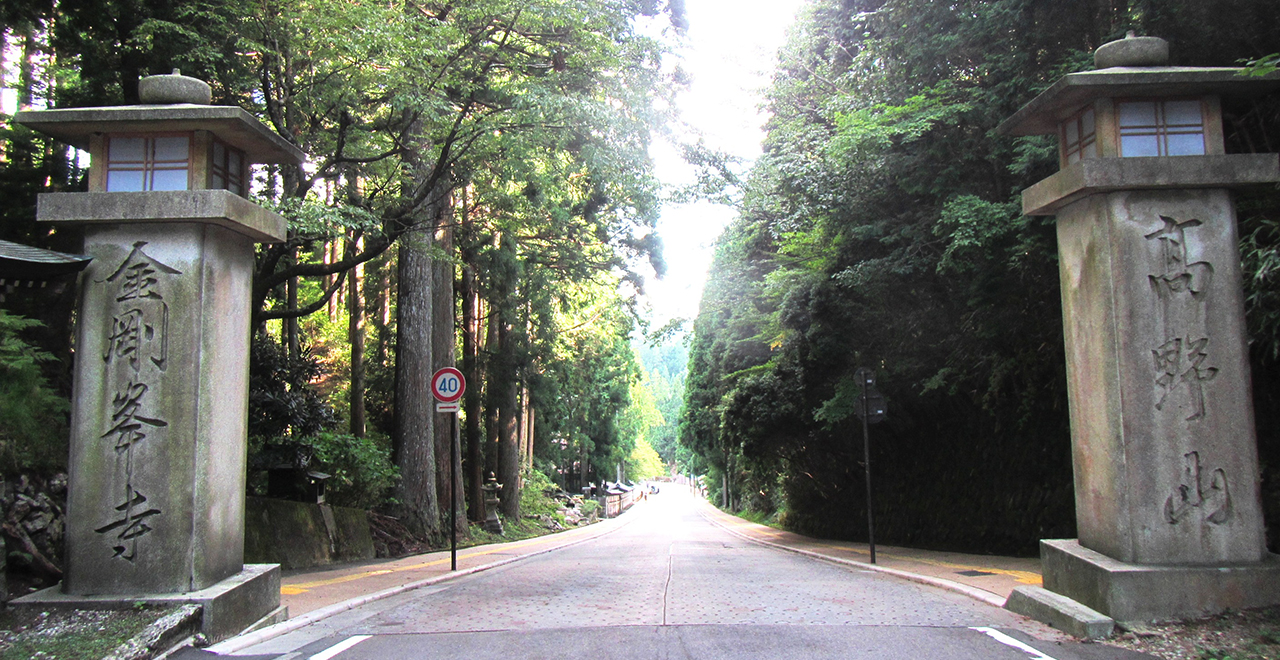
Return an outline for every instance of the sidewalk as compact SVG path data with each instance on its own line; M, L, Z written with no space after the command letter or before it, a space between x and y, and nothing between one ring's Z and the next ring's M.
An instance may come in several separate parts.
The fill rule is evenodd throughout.
M906 579L956 591L1000 607L1015 587L1022 585L1041 586L1041 568L1039 558L1017 558L912 549L876 544L876 565L869 564L868 544L816 539L750 522L724 512L704 501L699 503L702 515L731 533L756 542L826 560L894 575Z
M877 565L870 565L867 544L819 540L746 521L723 512L703 500L695 500L700 515L735 535L752 541L838 563L850 564L957 591L999 607L1016 585L1041 585L1040 560L919 550L877 545ZM450 578L450 554L447 550L391 560L377 560L339 566L289 571L282 576L281 603L287 606L291 619L315 610L342 608ZM628 523L630 516L625 515L586 527L521 541L472 547L458 550L458 570L451 575L473 573L603 536Z
M364 602L453 577L493 568L527 557L540 554L591 540L612 532L629 521L626 515L584 527L575 528L559 533L518 541L461 548L457 551L457 571L451 571L450 550L445 550L394 559L382 559L332 566L284 571L281 580L281 604L288 607L289 617L294 618L313 611L348 603L355 598Z

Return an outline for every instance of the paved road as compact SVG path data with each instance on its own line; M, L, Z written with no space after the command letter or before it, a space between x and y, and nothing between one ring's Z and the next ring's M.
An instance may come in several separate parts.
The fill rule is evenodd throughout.
M837 565L754 544L728 532L699 515L691 497L675 487L643 503L627 515L628 522L599 539L371 603L238 652L243 657L320 660L465 658L469 660L539 658L755 658L837 658L995 660L1132 660L1149 657L1100 645L1072 643L1037 623L958 594L864 570Z

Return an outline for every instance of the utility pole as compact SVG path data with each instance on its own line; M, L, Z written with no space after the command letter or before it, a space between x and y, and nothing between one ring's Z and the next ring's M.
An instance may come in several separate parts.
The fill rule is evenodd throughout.
M855 371L855 378L861 386L860 406L856 412L862 421L865 477L866 487L866 510L869 546L869 559L871 564L876 564L876 550L874 537L873 498L871 479L871 465L869 431L869 425L883 420L886 412L884 398L875 388L875 375L873 370L860 367Z

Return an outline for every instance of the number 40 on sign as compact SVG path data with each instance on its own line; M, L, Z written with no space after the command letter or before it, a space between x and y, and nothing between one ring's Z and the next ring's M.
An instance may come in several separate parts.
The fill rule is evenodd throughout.
M458 369L451 367L445 367L436 371L432 378L431 385L432 393L437 402L437 412L457 412L459 408L459 402L465 391L466 384L462 373Z

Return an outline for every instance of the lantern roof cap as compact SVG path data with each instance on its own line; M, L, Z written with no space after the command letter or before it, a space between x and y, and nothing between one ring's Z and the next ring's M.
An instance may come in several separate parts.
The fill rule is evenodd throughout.
M306 156L299 148L285 140L243 109L232 106L219 106L178 103L96 107L90 107L19 111L14 118L15 122L82 149L88 150L90 136L96 133L146 133L207 130L229 145L243 151L252 163L300 164Z
M1222 96L1262 95L1280 87L1280 75L1246 76L1243 69L1227 67L1185 67L1169 66L1169 43L1159 37L1137 36L1132 30L1124 38L1104 44L1095 51L1096 70L1068 74L1041 93L996 128L997 134L1018 136L1056 133L1060 122L1097 98L1142 98L1217 95Z
M1045 134L1056 134L1059 123L1083 106L1099 98L1143 98L1215 95L1224 96L1240 96L1261 95L1280 88L1280 75L1248 76L1242 73L1243 69L1228 67L1189 67L1156 66L1152 67L1118 67L1068 74L1040 94L997 127L997 134L1018 136Z

